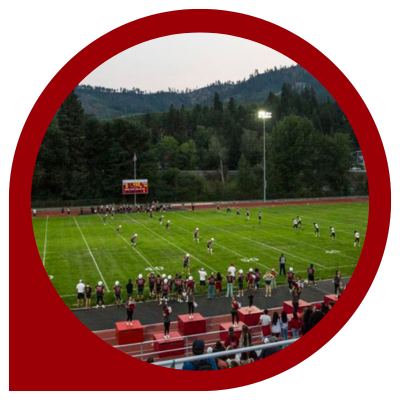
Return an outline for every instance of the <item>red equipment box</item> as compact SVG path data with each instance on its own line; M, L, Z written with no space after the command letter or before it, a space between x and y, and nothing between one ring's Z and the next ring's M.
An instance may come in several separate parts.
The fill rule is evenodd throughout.
M223 323L225 324L220 324L219 330L221 331L220 334L220 338L223 342L224 341L227 339L228 335L228 332L229 328L233 325L230 323ZM240 336L242 332L243 322L239 322L239 323L238 327L234 328L234 332L239 334Z
M158 354L160 358L178 355L185 355L185 348L184 350L185 343L184 338L180 336L178 332L172 331L174 332L170 332L170 339L164 339L164 333L153 334L153 339L155 340L154 345L154 349L158 352L163 352ZM172 350L170 351L164 352L167 350Z
M284 311L288 314L293 314L294 310L292 301L287 301L283 302L283 311ZM299 301L298 313L302 313L303 312L305 308L309 308L313 305L302 300Z
M331 302L335 302L335 304L338 299L339 298L335 295L333 294L331 295L325 295L324 298L324 303L327 305L331 304L329 303Z
M199 314L200 313L195 313L193 319L189 319L189 314L183 315L178 315L178 329L181 334L185 336L193 335L197 334L206 333L207 328L206 325L206 319Z
M132 321L133 326L129 326L124 322L119 322L115 323L116 331L116 335L117 341L119 345L125 344L138 343L143 342L143 327L139 321L135 320L136 321Z
M256 326L259 324L260 319L261 315L263 315L264 312L257 307L253 306L252 306L251 310L247 307L242 307L239 311L239 320L249 327Z

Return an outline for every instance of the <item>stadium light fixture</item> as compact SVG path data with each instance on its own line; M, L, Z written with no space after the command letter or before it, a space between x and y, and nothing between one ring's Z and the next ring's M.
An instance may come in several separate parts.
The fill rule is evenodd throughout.
M263 124L264 148L264 184L263 194L264 203L266 200L267 180L266 175L266 137L265 124L265 120L268 119L272 118L272 113L261 110L258 113L258 117L262 119L263 120Z

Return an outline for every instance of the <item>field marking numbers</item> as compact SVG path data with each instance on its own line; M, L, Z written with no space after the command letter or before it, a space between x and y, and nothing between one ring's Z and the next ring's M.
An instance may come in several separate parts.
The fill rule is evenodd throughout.
M43 263L44 268L45 266L46 258L47 242L48 223L48 221L49 217L47 215L46 220L45 231L44 248Z
M258 258L244 258L242 259L241 260L241 261L246 263L251 262L258 262Z
M93 254L87 242L79 225L74 216L73 218L80 233L85 243L93 261L106 288L107 292L111 292L110 291L104 278L93 255Z
M164 269L164 267L160 266L156 266L158 267L151 267L144 269L147 271L163 271Z

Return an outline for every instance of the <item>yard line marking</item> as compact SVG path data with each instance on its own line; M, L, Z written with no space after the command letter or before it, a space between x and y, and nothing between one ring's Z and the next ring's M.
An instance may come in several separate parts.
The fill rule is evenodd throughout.
M132 218L127 215L124 215L128 218L142 226L146 229L148 230L162 239L186 254L190 252L184 250L178 246L166 239L146 226L140 222ZM190 257L196 260L200 263L204 265L208 268L215 272L218 272L202 261L190 254Z
M46 257L47 241L48 222L49 217L47 215L46 220L45 231L44 248L43 262L43 266L45 267Z
M299 259L305 262L309 263L312 261L310 261L298 256L296 256L286 251L283 251L273 246L267 245L261 242L256 241L235 233L231 232L229 233L244 239L258 244L265 247L270 248L280 253L285 253L291 256L291 257ZM317 265L324 269L325 269L329 268L321 264L314 262L313 263L313 264ZM206 225L208 225L203 222L192 218L186 217L186 218L194 220ZM221 231L226 231L225 229L215 228Z
M152 264L140 253L137 249L128 242L122 234L119 234L119 235L128 245L132 250L136 251L136 252L150 267L154 268ZM111 225L107 224L111 229L114 229Z
M74 216L73 218L80 233L86 245L89 252L96 267L102 280L103 281L106 288L107 292L111 292L110 291L104 278L93 255L91 250L87 242L79 225Z
M239 256L239 257L246 258L251 258L246 256L245 256L235 251L225 247L217 243L214 243L215 245L224 249ZM183 230L190 232L192 232L191 231L185 228L178 226L174 226L176 227ZM255 262L255 264L257 264L265 268L267 268L266 266L258 262ZM201 238L201 236L198 237ZM202 237L203 239L205 238L203 237Z

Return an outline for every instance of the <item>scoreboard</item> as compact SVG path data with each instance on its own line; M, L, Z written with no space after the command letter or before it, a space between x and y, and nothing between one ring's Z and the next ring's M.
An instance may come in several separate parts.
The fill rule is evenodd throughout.
M140 179L138 180L123 180L122 183L122 193L123 195L136 194L148 194L148 180L146 179Z

